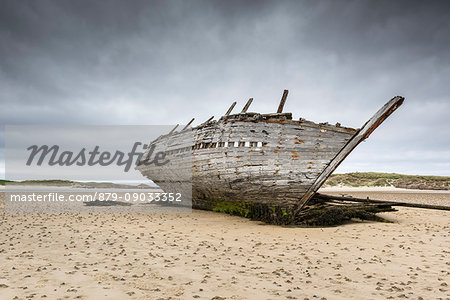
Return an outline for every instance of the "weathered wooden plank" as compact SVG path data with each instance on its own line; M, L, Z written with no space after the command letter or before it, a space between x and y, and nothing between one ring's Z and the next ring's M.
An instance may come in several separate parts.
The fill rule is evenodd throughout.
M253 98L250 98L245 105L242 110L241 113L246 113L248 109L253 101Z
M234 108L237 103L238 102L233 102L232 104L225 114L225 116L231 115L230 114Z
M431 204L412 203L404 202L388 201L371 199L355 198L351 197L335 196L320 194L317 193L314 197L319 199L326 200L331 200L346 201L353 202L372 203L387 204L391 206L399 206L417 208L431 209L442 210L446 210L450 211L450 206L430 205Z
M404 97L396 96L385 104L382 108L375 113L375 115L364 124L360 131L356 133L353 137L336 156L325 169L315 182L301 198L298 204L298 211L308 202L320 187L331 174L359 143L368 138L371 133L391 114L404 102Z
M178 123L169 133L168 135L170 136L178 127L179 125Z
M202 127L200 126L205 126L206 125L214 119L214 116L211 117L206 121L200 125L198 126Z
M196 118L192 118L181 131L183 131L187 129L193 122L195 119Z
M288 90L284 90L283 95L280 102L279 106L277 110L277 113L282 113L284 107L288 94Z

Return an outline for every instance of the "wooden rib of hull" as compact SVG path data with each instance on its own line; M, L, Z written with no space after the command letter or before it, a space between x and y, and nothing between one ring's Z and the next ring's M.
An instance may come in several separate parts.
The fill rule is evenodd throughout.
M364 140L369 137L372 132L404 102L404 97L396 96L388 102L370 119L362 127L352 138L331 161L316 180L302 197L299 202L299 210L310 200L325 181L340 164L356 147L360 143Z

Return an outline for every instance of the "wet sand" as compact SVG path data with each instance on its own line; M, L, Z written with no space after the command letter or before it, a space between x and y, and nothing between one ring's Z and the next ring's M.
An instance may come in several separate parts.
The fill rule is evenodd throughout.
M450 299L450 212L400 207L398 212L380 214L395 223L356 222L338 227L324 228L283 228L228 215L196 210L188 214L7 214L0 206L0 299L234 299ZM371 198L402 201L406 198L424 203L450 205L450 193L405 193L400 196L394 191L371 191ZM338 191L327 192L365 197L366 191ZM0 193L2 202L5 193Z

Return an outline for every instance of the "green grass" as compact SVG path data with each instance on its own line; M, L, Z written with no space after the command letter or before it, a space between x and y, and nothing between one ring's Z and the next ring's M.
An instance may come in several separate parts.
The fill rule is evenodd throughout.
M369 186L369 187L373 186L377 187L384 186L391 186L401 188L419 189L446 190L450 189L450 177L438 176L410 175L406 175L394 173L361 172L361 173L334 174L326 181L324 186L350 186L354 187Z
M0 185L3 185L4 187L5 183L10 182L12 181L6 180L0 180Z

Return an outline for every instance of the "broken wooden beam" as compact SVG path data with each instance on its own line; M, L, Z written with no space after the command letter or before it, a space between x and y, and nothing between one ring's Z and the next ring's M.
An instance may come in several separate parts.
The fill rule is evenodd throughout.
M334 196L317 193L313 196L316 199L328 201L332 201L334 200L351 202L368 203L383 204L393 206L411 207L416 208L432 209L441 210L446 210L450 211L450 206L445 206L425 204L404 202L388 201L369 199L349 197L339 196Z
M187 129L193 122L195 119L196 118L192 118L181 131L183 131Z
M309 188L300 200L298 204L298 211L310 200L325 181L340 164L350 153L355 147L369 136L379 125L403 103L404 97L396 96L385 104L382 108L377 111L372 118L367 121L360 130L355 133L355 134L340 151L322 172L313 184Z
M242 113L246 113L251 104L253 100L253 98L250 98L245 105L241 112Z
M179 124L178 124L167 134L170 135L178 128Z
M206 121L200 125L199 126L199 127L203 126L207 124L214 119L214 116L211 117Z
M238 102L233 102L232 104L225 114L225 116L228 116L232 111L237 103Z
M283 95L280 102L277 112L278 113L282 113L284 107L288 94L288 90L284 90Z

